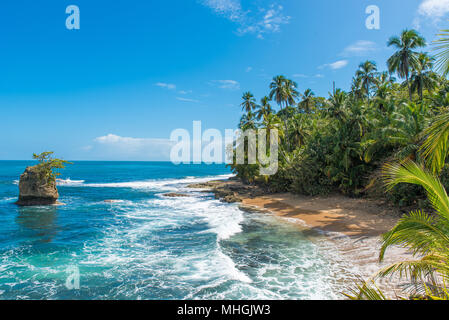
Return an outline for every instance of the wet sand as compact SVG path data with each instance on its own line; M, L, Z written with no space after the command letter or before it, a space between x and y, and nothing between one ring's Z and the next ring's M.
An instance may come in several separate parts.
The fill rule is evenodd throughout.
M399 219L399 214L391 212L380 204L374 201L363 199L355 199L337 195L325 197L310 197L294 195L286 193L284 194L276 194L252 198L248 197L242 197L242 204L246 206L251 206L269 211L278 216L288 218L299 219L305 222L310 228L325 231L342 233L349 236L362 237L380 236L391 229L395 225Z

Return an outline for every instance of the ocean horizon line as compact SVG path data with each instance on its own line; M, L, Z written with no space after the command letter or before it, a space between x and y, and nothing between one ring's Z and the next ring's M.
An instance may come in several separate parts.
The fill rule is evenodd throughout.
M169 160L81 160L65 159L66 161L73 162L109 162L130 163L171 163L177 166L180 165L227 165L224 163L208 163L204 162L198 163L186 163L176 164ZM0 162L38 162L37 160L27 159L12 160L4 159L0 159Z

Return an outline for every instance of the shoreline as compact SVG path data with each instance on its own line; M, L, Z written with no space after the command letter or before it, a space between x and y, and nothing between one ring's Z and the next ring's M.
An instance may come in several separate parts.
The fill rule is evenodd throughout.
M270 193L256 186L248 186L234 179L219 181L212 181L204 183L191 184L187 188L196 189L215 194L215 197L221 201L229 203L240 203L242 207L267 212L279 217L303 222L308 229L329 232L337 232L353 238L364 237L378 237L390 230L398 222L402 215L397 209L386 206L383 202L369 199L350 198L342 195L316 196L305 196L288 193Z
M388 251L382 264L378 259L381 246L381 235L390 230L398 222L402 215L399 210L386 206L383 202L369 199L358 199L346 197L342 195L318 196L304 196L287 193L271 193L256 186L248 186L232 178L228 180L193 184L188 186L189 188L215 194L216 199L229 203L240 203L242 210L266 212L282 219L287 223L295 224L299 231L309 236L310 240L315 242L332 256L339 264L348 266L355 271L348 280L347 287L349 291L357 281L369 279L380 270L398 261L411 259L412 255L403 248L395 247ZM376 279L377 286L383 290L386 295L393 299L407 295L401 288L408 282L395 278Z

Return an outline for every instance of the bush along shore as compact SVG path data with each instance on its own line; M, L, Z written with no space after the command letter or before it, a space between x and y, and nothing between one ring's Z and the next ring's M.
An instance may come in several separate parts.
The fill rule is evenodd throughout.
M300 93L295 82L281 75L273 78L266 96L257 101L251 91L243 94L242 108L244 112L239 124L241 131L261 129L278 130L279 158L279 169L274 176L265 176L260 173L260 164L240 164L235 160L230 166L236 177L248 185L256 185L271 192L288 192L300 195L327 195L337 193L356 198L361 197L383 198L398 207L416 209L404 215L384 236L378 260L383 261L390 247L399 245L410 250L414 257L412 261L399 261L375 275L373 279L393 275L398 275L408 280L411 288L405 298L422 299L449 299L449 294L445 284L449 273L449 199L445 190L449 187L449 169L447 158L449 151L449 51L449 30L443 30L431 54L424 51L427 46L426 40L415 30L405 30L389 39L386 44L395 50L387 62L388 70L379 70L376 61L363 61L355 72L350 90L346 91L336 88L326 97L317 97L310 88ZM385 295L376 287L375 280L359 283L347 297L355 299L385 299ZM230 201L238 199L236 186L214 187L217 197ZM247 142L243 139L236 144Z

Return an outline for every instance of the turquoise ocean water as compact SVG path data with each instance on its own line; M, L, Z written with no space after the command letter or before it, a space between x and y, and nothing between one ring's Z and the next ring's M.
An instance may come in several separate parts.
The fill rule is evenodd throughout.
M231 175L225 165L186 165L176 166L170 163L118 162L76 162L63 172L59 192L64 206L20 208L13 204L18 195L18 180L25 167L34 163L22 161L0 161L0 299L329 299L342 298L340 292L344 277L343 267L333 260L328 247L298 231L298 226L264 213L242 211L236 204L222 204L210 194L188 189L187 184L217 179L225 179ZM79 270L79 290L65 286L67 277L73 274L73 270ZM168 192L188 192L191 198L167 198L162 195ZM121 201L116 203L105 203L112 199Z

